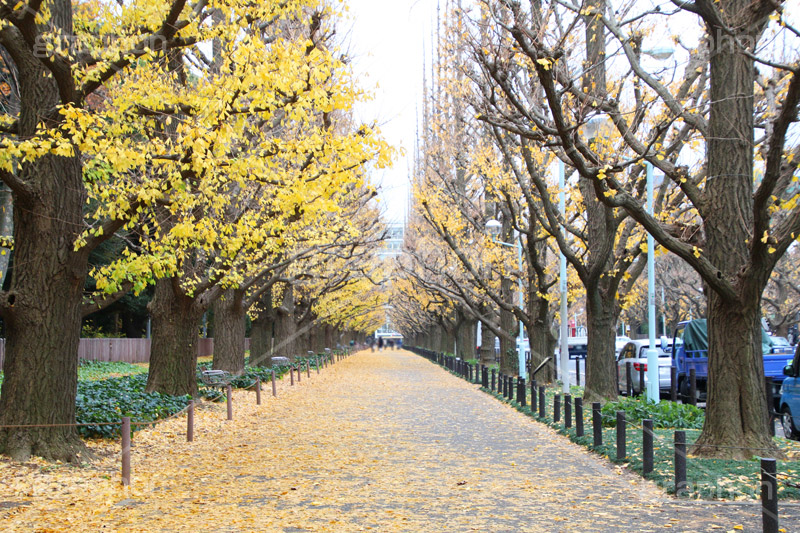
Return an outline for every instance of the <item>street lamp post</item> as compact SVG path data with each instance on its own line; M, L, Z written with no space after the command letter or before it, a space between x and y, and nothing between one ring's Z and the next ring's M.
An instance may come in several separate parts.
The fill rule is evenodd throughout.
M570 391L569 362L568 335L568 312L567 289L567 263L565 255L560 250L560 271L559 275L560 293L560 342L559 357L562 382L562 392L567 395ZM565 217L566 206L565 191L565 171L564 162L558 159L559 185L559 207L562 217Z
M495 219L491 219L485 225L486 229L492 237L494 242L501 245L509 247L516 248L519 274L518 281L518 299L521 312L524 308L524 302L522 278L522 251L521 238L514 244L504 242L497 239L502 228L502 224ZM520 318L517 340L518 364L520 378L524 379L528 376L525 367L524 330L522 320Z
M654 261L654 238L648 231L647 240L648 299L648 325L649 347L647 351L647 398L656 403L660 401L658 358L658 351L655 344L656 315L655 306L655 284ZM647 161L646 166L646 210L648 214L653 215L653 165Z

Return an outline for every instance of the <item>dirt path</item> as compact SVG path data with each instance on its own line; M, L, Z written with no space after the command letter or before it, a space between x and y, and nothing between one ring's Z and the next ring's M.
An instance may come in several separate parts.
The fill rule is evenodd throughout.
M225 421L224 405L202 410L197 416L196 442L185 443L183 418L135 435L132 488L119 488L118 458L111 456L91 469L56 469L25 480L6 464L0 465L0 477L11 482L0 487L0 530L147 531L427 531L538 532L709 531L761 531L760 507L747 506L676 502L648 483L600 460L548 429L408 351L361 352L292 387L283 382L276 400L265 390L263 406L256 406L253 393L237 392L234 422ZM3 501L26 504L2 507Z

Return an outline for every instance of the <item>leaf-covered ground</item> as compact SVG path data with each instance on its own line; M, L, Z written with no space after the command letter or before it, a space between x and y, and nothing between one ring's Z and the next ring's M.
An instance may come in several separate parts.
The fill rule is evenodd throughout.
M101 459L85 467L58 466L34 461L24 465L0 461L0 529L14 531L318 531L460 531L507 532L734 531L761 531L760 507L749 503L723 504L675 501L651 484L585 451L554 432L423 359L403 351L361 352L290 387L287 376L279 385L278 398L272 398L266 383L262 406L256 406L254 392L236 392L234 421L225 421L225 404L204 405L196 414L195 443L186 443L184 416L137 433L133 440L132 487L120 487L118 443L99 442L91 444ZM792 532L800 522L800 508L782 509L782 526Z

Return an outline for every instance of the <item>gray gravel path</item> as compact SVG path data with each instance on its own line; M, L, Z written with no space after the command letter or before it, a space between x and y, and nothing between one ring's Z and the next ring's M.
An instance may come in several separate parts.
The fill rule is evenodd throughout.
M358 504L341 510L349 516L356 506L364 514L347 518L350 525L395 531L396 521L386 522L386 516L405 515L410 523L407 531L594 531L599 532L642 531L761 531L760 507L751 503L730 504L680 501L666 495L654 485L582 449L551 430L420 357L398 350L357 355L347 361L350 386L324 408L330 411L331 431L342 425L361 431L360 453L378 474L359 477L341 473L353 490L363 491L364 499ZM782 527L789 531L800 531L800 510L795 507L782 510Z

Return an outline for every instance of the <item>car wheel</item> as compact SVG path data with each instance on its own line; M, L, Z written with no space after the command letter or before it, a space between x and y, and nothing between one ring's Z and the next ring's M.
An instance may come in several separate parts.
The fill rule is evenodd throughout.
M690 381L688 377L683 377L679 379L678 386L678 392L679 398L682 402L686 404L691 403L690 386ZM699 388L695 391L695 404L701 402L702 394Z
M781 417L781 423L785 437L794 440L800 440L800 432L795 425L791 412L788 406L784 406L782 410Z

